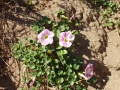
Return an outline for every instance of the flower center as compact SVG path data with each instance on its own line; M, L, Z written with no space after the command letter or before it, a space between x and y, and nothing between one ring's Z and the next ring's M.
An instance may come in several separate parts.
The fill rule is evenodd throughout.
M88 68L87 73L91 73L91 69L89 69Z
M64 40L66 43L68 41L66 37Z
M44 39L47 39L49 37L46 35L45 34Z

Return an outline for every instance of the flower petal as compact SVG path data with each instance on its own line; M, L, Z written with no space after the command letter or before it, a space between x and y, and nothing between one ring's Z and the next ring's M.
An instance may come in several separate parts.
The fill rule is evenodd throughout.
M88 64L85 70L85 77L87 77L89 79L94 75L93 70L93 64Z
M65 47L69 47L73 44L70 42L64 42L63 45Z
M72 34L70 31L67 37L70 41L74 40L75 36L73 35Z
M69 31L65 32L61 32L59 36L59 44L60 46L69 47L72 45L71 41L74 40L74 35L71 35L73 34Z
M48 30L49 29L45 29L40 33L38 35L38 39L41 44L45 46L49 44L52 44L53 42L54 33Z
M36 76L35 78L34 76L32 80L29 85L29 86L33 86L33 85L35 81Z
M82 76L87 82L88 78L82 74L80 74L81 78Z

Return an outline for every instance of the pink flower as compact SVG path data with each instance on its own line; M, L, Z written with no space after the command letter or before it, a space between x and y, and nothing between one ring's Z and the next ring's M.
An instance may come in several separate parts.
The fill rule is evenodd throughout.
M82 77L86 79L84 80L88 80L94 75L93 68L93 64L88 64L85 70L85 75L81 74Z
M72 43L71 41L73 41L75 37L76 36L72 35L73 34L69 31L65 32L61 32L59 38L59 44L60 46L69 47L73 44Z
M41 44L45 46L49 44L52 44L53 42L54 33L48 30L49 29L45 29L40 33L38 35L38 39Z
M29 85L29 86L33 86L33 85L35 81L36 76L35 78L34 76L32 80Z

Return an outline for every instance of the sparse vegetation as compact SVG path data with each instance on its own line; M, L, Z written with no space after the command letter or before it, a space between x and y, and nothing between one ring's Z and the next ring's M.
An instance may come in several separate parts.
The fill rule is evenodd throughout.
M93 87L91 88L110 90L105 88L107 85L112 87L119 84L115 77L114 73L118 75L118 72L114 72L119 70L119 48L120 44L119 39L120 33L120 21L119 6L116 2L109 0L72 0L55 0L57 1L51 0L1 0L0 5L0 21L0 51L1 49L0 56L0 89L15 90L19 89L24 90L41 90L42 86L46 90L94 90L88 87ZM112 86L108 82L112 80L118 83ZM109 72L109 71L111 68L113 69ZM112 68L113 67L115 67L115 70ZM56 9L58 11L55 13ZM115 32L116 30L118 34ZM118 37L115 35L119 35ZM109 77L106 75L110 75ZM113 76L113 78L110 77Z
M58 89L69 90L85 90L86 86L85 88L83 84L82 86L82 81L84 81L85 80L81 77L83 76L87 82L93 75L94 74L92 65L91 67L88 66L86 70L85 69L85 74L90 74L90 76L88 77L83 75L84 70L82 69L82 65L84 64L82 60L76 56L72 55L71 57L74 47L72 44L73 39L74 41L75 36L75 32L79 32L75 30L72 30L69 26L69 25L71 22L71 20L70 20L65 16L63 11L59 11L61 12L58 12L58 15L61 20L58 22L51 21L48 17L44 16L43 16L41 20L39 20L37 24L32 24L33 30L41 34L38 35L38 40L34 41L30 39L26 39L29 41L29 44L23 43L25 42L20 42L20 43L15 45L14 48L14 57L19 59L23 61L26 67L27 75L26 77L25 75L26 81L26 83L31 83L30 81L32 80L32 85L30 84L30 86L33 86L37 88L34 90L38 90L41 84L46 83L47 87L49 87L56 86L54 87ZM96 82L95 80L97 79L93 78L93 81ZM48 38L49 40L46 39ZM46 32L46 36L45 34ZM42 42L41 40L42 38Z
M119 11L120 8L119 8L118 4L109 0L93 0L93 2L97 7L97 5L102 7L103 9L104 10L100 10L102 11L100 12L102 16L103 14L104 22L104 26L106 27L110 27L114 25L112 19L111 21L111 16L115 14L113 13L117 13L115 12Z

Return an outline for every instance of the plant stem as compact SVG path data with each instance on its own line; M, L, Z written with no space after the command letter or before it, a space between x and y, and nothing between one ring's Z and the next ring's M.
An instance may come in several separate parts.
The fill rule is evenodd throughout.
M47 71L45 72L48 72L47 61L47 55L45 51L45 66L47 69L46 68ZM47 90L48 90L48 75L46 75L47 83ZM46 49L46 48L45 47L45 49Z

